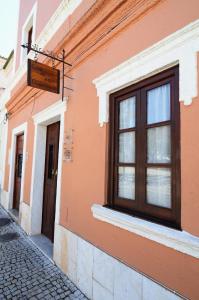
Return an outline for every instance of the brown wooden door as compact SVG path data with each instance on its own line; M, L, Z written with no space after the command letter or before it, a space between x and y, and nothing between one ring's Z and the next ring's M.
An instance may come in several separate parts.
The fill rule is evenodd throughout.
M23 157L23 153L24 135L22 134L18 136L17 135L16 144L16 149L15 168L15 176L14 185L13 204L13 209L15 209L19 210L20 199L21 189L21 181L22 173Z
M55 211L56 197L57 177L58 157L59 143L59 139L60 123L59 122L52 124L47 127L46 153L45 167L44 188L43 204L42 227L42 233L46 236L53 242L54 238L54 231Z

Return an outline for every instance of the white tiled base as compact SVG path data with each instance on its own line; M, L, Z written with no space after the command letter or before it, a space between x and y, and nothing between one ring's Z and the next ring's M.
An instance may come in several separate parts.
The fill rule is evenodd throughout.
M57 264L89 299L96 300L157 300L176 300L183 299L162 286L125 265L76 235L61 226L56 224L55 227L54 252L54 259Z
M30 219L31 221L30 214L30 206L28 205L24 202L23 201L20 205L20 214L19 219L21 227L25 230L27 234L28 234L32 233L30 231Z
M0 191L1 195L0 196L0 203L3 207L5 209L10 212L10 213L18 223L19 223L26 232L28 234L30 234L30 222L31 218L30 217L30 206L25 203L26 202L21 202L20 205L19 210L19 214L17 218L15 215L13 211L12 213L12 207L9 206L11 206L9 203L9 194L7 191L1 190ZM16 217L16 220L15 218Z
M8 192L4 191L5 190L0 190L1 195L0 196L1 204L7 211L9 209L9 205Z

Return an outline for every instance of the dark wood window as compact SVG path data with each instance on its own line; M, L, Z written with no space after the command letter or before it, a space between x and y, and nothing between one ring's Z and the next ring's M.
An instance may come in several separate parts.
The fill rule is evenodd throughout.
M27 53L29 53L31 46L32 42L32 38L33 28L32 26L28 32L28 44Z
M174 67L150 78L112 94L110 97L110 137L109 158L110 164L109 168L108 201L108 206L112 208L180 229L180 118L180 110L178 90L179 90L178 67Z

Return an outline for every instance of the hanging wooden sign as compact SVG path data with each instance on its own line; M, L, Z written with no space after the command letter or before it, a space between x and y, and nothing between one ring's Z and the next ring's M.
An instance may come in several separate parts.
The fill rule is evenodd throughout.
M50 92L59 94L60 90L60 70L56 69L38 62L28 59L28 63L27 82L28 86L32 86L32 87L48 91Z

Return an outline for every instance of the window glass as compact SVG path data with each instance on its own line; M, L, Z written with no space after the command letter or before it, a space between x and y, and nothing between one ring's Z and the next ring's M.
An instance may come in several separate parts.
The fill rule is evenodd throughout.
M131 98L124 100L120 102L120 106L119 111L120 109L119 120L119 129L125 129L135 127L135 97L131 97Z
M18 154L17 158L18 162L17 163L18 167L17 172L17 177L20 178L22 177L22 170L23 158L23 154Z
M50 144L49 147L49 151L48 166L48 179L52 179L53 177L53 172L54 156L54 148L53 144Z
M28 32L28 45L27 52L28 54L32 46L32 36L33 28L32 26Z
M135 168L131 167L119 167L118 187L118 196L122 198L125 198L133 200L135 199Z
M171 173L170 169L164 168L147 168L147 203L163 207L170 208L171 208Z
M166 84L150 90L147 93L147 123L150 124L161 122L165 121L170 120L170 84Z
M127 132L123 133L120 133L119 136L119 162L129 163L133 163L135 160L135 132Z
M160 126L162 127L157 127L151 128L147 130L147 159L148 163L170 163L171 159L171 151L170 130L170 126Z

